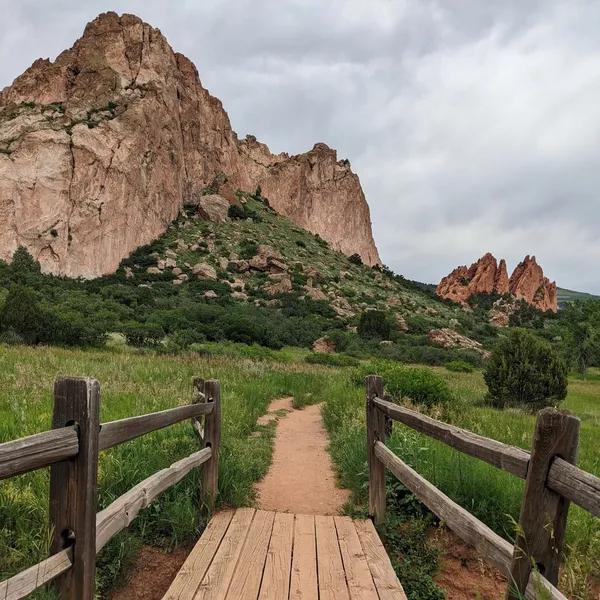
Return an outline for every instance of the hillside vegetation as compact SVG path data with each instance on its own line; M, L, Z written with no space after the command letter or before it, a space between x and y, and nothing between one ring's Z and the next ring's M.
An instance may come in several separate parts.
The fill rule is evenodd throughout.
M482 352L447 351L434 346L427 336L430 330L449 327L489 346L498 334L483 315L467 312L385 269L363 265L358 256L348 257L329 248L327 243L274 212L259 192L254 195L240 194L244 204L231 207L226 222L214 222L200 218L197 207L189 206L156 242L140 248L121 264L116 274L92 280L75 280L44 275L24 249L18 250L11 265L0 263L0 334L4 341L79 346L102 346L119 334L131 345L151 347L159 351L201 350L204 343L225 340L276 349L286 346L311 348L315 340L328 335L338 351L358 355L374 355L439 365L458 358L479 365ZM386 337L356 334L363 314L374 309L383 313L388 324ZM26 307L27 319L19 317Z

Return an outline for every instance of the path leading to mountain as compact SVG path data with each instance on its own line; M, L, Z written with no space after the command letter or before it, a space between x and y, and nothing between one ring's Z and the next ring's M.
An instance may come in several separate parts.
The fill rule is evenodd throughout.
M301 410L292 410L292 398L273 400L269 412L284 409L291 411L278 419L272 464L266 477L257 484L258 500L258 507L265 510L306 514L336 515L349 498L350 491L336 487L335 477L327 447L329 441L323 424L319 405L310 405Z

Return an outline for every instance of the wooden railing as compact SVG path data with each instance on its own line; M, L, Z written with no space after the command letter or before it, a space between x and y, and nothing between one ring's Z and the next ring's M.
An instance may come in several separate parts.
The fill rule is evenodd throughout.
M0 584L0 600L20 600L55 578L61 600L93 600L95 588L95 556L110 539L125 528L160 494L179 481L193 469L202 465L202 504L211 511L218 488L218 465L221 430L220 382L194 379L194 404L141 416L100 424L100 386L96 380L88 378L60 378L55 381L52 430L13 441L0 444L0 480L50 466L50 517L53 534L50 557ZM201 437L202 449L145 479L97 514L98 452L113 447L190 418ZM197 419L205 416L203 428Z
M383 391L384 383L380 377L374 375L366 378L366 404L369 472L369 497L370 513L376 523L384 522L386 513L385 472L386 468L425 505L452 530L507 576L509 583L506 596L509 600L550 598L567 600L556 588L563 551L569 503L573 502L600 518L600 478L575 467L579 437L579 420L565 410L545 409L538 412L531 453L444 423L385 400ZM525 489L514 546L499 536L483 523L444 494L405 463L385 445L392 420L398 421L419 432L525 480Z

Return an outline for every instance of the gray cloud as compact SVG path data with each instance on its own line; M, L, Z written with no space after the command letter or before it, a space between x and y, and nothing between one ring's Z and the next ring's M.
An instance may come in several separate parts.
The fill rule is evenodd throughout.
M5 3L0 30L0 86L7 85L39 56L54 58L80 35L86 22L103 9L134 13L164 32L173 47L195 61L204 85L223 101L238 134L253 133L274 151L303 152L318 140L337 148L359 174L371 208L375 236L384 262L409 278L435 282L457 265L471 262L487 251L507 259L510 269L527 254L535 254L549 276L562 286L600 293L596 267L600 261L600 211L598 207L600 139L600 37L600 4L591 0L436 0L190 0L169 4L152 0L114 0L109 7L89 0L55 0L44 2Z

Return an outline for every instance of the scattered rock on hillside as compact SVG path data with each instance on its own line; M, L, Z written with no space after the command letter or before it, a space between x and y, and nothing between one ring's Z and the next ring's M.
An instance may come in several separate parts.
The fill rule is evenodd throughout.
M218 296L215 291L211 290L207 290L204 294L204 297L209 298L217 298Z
M394 316L394 318L396 322L396 330L400 332L404 333L408 332L409 329L407 324L404 318L400 315L396 313Z
M233 259L229 261L229 264L234 271L241 273L247 272L249 268L249 264L248 261L244 260Z
M327 354L334 353L336 349L334 341L326 336L313 341L313 351L316 353L323 353Z
M436 345L446 349L464 349L477 351L482 354L486 354L481 343L464 336L453 330L446 328L430 331L428 335L429 340Z
M279 251L268 245L260 245L256 255L248 261L250 268L260 271L268 271L272 263L278 267L282 264L286 269L283 257Z
M168 249L165 253L165 256L168 258L175 259L177 258L177 254L172 249Z
M313 287L309 285L303 286L307 294L311 299L316 301L321 300L327 300L327 296L321 289Z
M490 312L490 323L497 327L508 327L510 322L510 316L519 308L519 302L515 299L508 300L501 298L494 303Z
M163 271L158 267L149 267L146 272L149 274L161 274Z
M217 274L214 268L210 265L206 263L197 263L192 269L192 273L200 280L217 280Z
M240 301L247 301L248 299L248 295L243 292L239 291L232 291L230 295L232 299Z
M291 279L287 275L280 278L278 282L266 287L265 290L267 294L273 296L282 293L288 293L292 291L293 287Z

